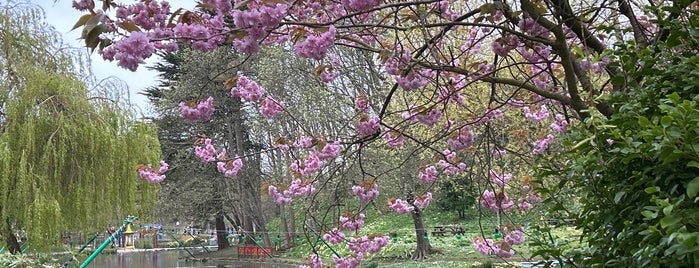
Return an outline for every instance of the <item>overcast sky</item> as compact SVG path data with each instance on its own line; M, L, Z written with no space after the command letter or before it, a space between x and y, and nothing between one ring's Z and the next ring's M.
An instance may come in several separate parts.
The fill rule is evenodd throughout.
M129 86L129 94L133 104L137 105L144 113L148 113L149 105L147 98L136 93L143 91L146 88L157 84L157 72L147 70L144 66L140 66L135 73L117 66L116 62L109 62L102 59L100 55L95 52L91 56L93 73L99 80L112 76L114 76L126 82ZM78 29L71 31L72 27L81 15L84 15L79 11L72 9L72 0L59 0L55 2L51 0L31 0L29 1L41 6L46 11L46 21L53 26L63 35L64 43L76 47L82 47L84 43L79 39L81 31ZM155 58L148 62L156 62Z

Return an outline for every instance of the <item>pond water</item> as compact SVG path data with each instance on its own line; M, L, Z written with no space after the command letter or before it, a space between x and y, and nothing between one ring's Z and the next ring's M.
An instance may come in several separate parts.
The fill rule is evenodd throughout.
M210 260L206 262L198 262L186 261L186 257L189 256L187 252L179 250L170 250L166 251L132 252L127 253L105 254L98 255L87 267L90 268L171 268L176 267L201 268L205 267L214 268L227 268L231 267L244 268L284 268L299 267L296 265L280 264L258 263L242 261L232 261L222 260L218 261Z

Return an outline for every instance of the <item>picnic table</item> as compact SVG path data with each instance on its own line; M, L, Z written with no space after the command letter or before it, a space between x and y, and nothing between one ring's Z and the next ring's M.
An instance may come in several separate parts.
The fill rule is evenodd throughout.
M437 226L433 226L432 236L442 236L448 233L450 233L454 235L459 234L463 234L463 229L461 226L455 225L435 225Z

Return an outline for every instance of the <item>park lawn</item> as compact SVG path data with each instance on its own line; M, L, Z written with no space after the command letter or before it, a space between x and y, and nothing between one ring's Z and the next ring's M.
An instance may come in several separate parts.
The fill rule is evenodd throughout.
M521 261L529 261L534 248L527 245L535 237L546 242L553 240L558 247L565 250L577 245L580 231L568 226L550 227L551 236L532 227L541 223L531 218L523 218L513 219L514 222L519 222L525 225L525 231L528 235L525 244L516 247L517 254L508 260L493 256L486 256L478 253L472 245L472 238L480 237L492 238L494 218L492 214L479 218L475 216L459 220L455 213L451 213L436 211L426 211L424 221L430 234L429 239L432 251L426 260L416 261L410 260L410 255L414 251L416 239L411 215L400 215L390 212L383 213L377 212L369 212L366 223L358 235L397 233L397 241L389 240L389 244L378 253L365 256L364 266L369 267L380 264L381 267L492 267L507 267L513 265L519 267ZM348 256L352 253L343 245L330 245L331 249L318 240L313 241L310 245L305 238L299 244L280 255L285 258L307 259L313 252L311 248L314 243L318 253L325 263L332 263L333 250L341 256ZM440 225L460 225L463 229L464 233L461 238L449 233L441 236L431 236L432 227ZM268 232L278 232L279 221L275 220L268 225ZM470 215L479 215L476 210Z

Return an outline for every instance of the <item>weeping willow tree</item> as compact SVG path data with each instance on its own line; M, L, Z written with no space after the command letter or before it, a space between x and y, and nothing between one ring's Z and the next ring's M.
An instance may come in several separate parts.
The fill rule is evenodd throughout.
M127 102L101 83L88 90L86 83L85 62L83 58L63 48L55 30L43 23L43 12L38 8L27 4L11 2L0 6L0 216L0 233L13 253L18 250L15 232L22 230L26 232L29 243L35 249L42 249L60 243L61 234L66 231L101 232L130 214L148 217L154 210L157 186L138 178L135 168L138 163L152 163L160 159L160 147L157 137L157 130L149 124L132 120L134 114L125 106Z

